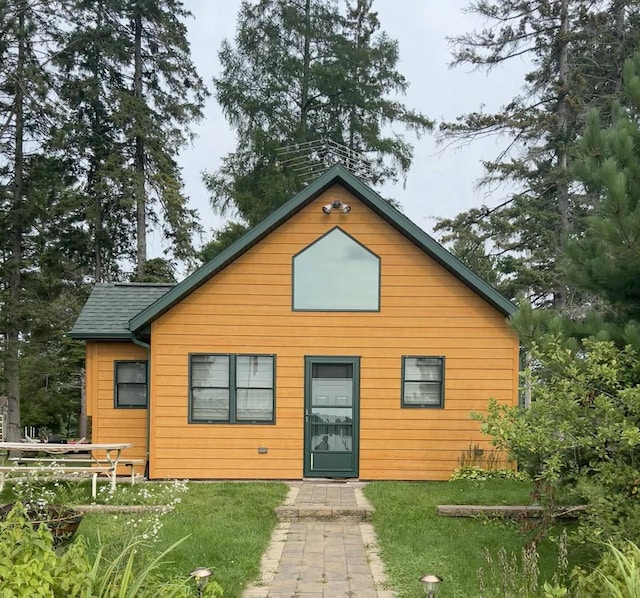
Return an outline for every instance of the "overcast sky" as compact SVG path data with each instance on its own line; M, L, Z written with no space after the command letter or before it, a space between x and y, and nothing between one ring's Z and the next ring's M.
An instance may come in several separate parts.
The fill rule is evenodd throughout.
M376 0L373 8L378 11L382 29L399 42L400 60L398 70L409 80L410 86L404 100L407 106L420 111L435 120L452 120L458 115L479 109L483 105L489 110L497 109L515 95L520 88L525 67L520 63L494 70L489 74L472 72L466 67L449 68L450 49L446 38L481 28L484 24L477 16L465 14L463 10L468 4L468 0ZM477 179L482 175L481 159L492 159L504 144L486 140L461 149L443 149L435 144L433 136L429 135L414 141L414 161L403 189L402 183L382 189L382 194L397 199L406 215L430 234L435 217L450 217L474 205L499 203L500 192L487 198L485 192L476 190ZM187 194L198 211L208 239L212 229L220 226L222 221L211 212L201 174L205 170L216 171L223 155L235 148L234 134L224 118L215 100L212 96L206 105L204 121L196 128L198 136L192 148L184 151L180 158ZM224 38L233 39L240 0L190 0L185 3L195 16L187 22L194 63L207 84L221 71L217 53ZM153 238L152 245L158 245L158 238Z

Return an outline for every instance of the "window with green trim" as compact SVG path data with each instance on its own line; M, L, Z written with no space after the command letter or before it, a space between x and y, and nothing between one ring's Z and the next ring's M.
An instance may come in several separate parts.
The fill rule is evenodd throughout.
M116 361L114 364L114 404L115 408L147 408L147 361Z
M315 241L293 257L293 273L292 304L293 310L310 311L380 311L380 258L348 234L336 227Z
M271 355L199 354L192 354L189 358L190 380L189 407L189 422L194 423L273 423L275 410L275 357Z
M416 356L404 356L402 360L402 407L424 408L443 407L444 399L444 357Z

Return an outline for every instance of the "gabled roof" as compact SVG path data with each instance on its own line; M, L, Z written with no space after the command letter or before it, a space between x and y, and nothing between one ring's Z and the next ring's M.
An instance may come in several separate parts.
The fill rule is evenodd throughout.
M94 339L108 340L131 339L131 334L128 323L130 319L153 303L172 289L174 285L170 284L140 283L97 283L92 291L75 324L69 334L72 338L89 340Z
M131 318L128 329L135 332L141 330L236 259L255 245L276 228L314 200L327 189L335 184L340 184L465 284L506 316L514 313L518 308L479 277L431 237L353 175L341 166L334 166L291 199L258 225L249 231L223 252L204 265L153 303Z

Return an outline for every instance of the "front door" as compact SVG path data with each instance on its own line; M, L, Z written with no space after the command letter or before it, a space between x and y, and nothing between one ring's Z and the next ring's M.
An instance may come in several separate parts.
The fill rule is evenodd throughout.
M308 477L322 477L349 478L358 476L359 357L307 357L305 359L305 438L304 475Z

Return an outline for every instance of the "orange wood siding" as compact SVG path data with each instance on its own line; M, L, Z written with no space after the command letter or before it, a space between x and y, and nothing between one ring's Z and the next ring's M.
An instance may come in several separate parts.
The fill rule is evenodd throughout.
M131 343L88 341L86 351L86 362L87 378L86 387L87 413L92 419L92 442L97 443L123 442L132 443L133 447L123 452L123 458L138 459L146 459L146 443L147 409L114 409L114 362L122 360L147 360L147 353L143 348ZM144 466L135 466L136 473L144 474ZM126 474L131 470L121 467L119 473Z
M304 355L353 356L361 357L359 474L362 479L447 479L463 450L472 444L489 445L469 416L470 410L485 411L490 396L511 405L517 401L518 343L502 315L341 187L334 186L152 324L152 364L151 477L300 479L303 475ZM381 258L381 310L375 313L331 312L293 312L291 304L291 257L337 225ZM188 424L188 354L192 352L229 353L263 353L276 355L276 424L269 425ZM446 356L444 409L401 409L401 357L405 355ZM323 214L321 206L337 198L353 206L350 214ZM268 454L258 454L258 447L268 447Z

